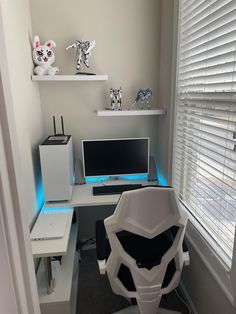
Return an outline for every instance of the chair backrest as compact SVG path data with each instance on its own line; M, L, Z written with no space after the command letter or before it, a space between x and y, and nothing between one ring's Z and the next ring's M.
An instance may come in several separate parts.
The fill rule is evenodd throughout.
M181 273L186 257L182 247L183 239L187 221L187 214L179 207L175 192L173 188L149 187L137 190L124 192L120 199L113 215L109 217L104 221L107 234L111 248L111 253L108 259L106 268L112 289L116 293L131 298L136 298L141 313L149 314L153 314L157 312L162 295L168 293L178 285Z

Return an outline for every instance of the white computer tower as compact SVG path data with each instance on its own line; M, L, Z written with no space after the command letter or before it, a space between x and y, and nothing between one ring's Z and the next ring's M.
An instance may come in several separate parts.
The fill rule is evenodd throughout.
M74 167L73 158L72 137L69 135L64 135L62 136L49 136L46 140L41 143L39 147L41 167L43 185L44 193L44 197L45 201L65 201L71 199L74 181Z

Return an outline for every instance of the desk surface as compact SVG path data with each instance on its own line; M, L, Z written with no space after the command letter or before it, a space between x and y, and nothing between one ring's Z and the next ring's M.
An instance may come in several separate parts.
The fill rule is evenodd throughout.
M63 238L58 239L46 240L31 241L32 247L32 252L34 257L41 257L60 256L65 255L67 251L68 244L70 233L72 219L73 213L73 208L69 209L68 210L68 217L65 234Z
M90 182L92 183L87 183L83 185L77 185L73 187L73 191L71 200L70 201L58 202L49 202L45 203L45 207L48 208L59 207L57 208L70 207L77 207L84 206L82 207L89 206L116 205L120 197L120 194L114 195L104 195L94 196L92 190L93 186L102 186L102 182ZM127 179L127 184L135 184L152 185L158 183L156 182L149 182L145 180L134 180L128 181ZM110 184L107 181L106 184Z
M71 200L63 202L49 202L45 203L44 208L68 208L68 216L69 214L65 235L63 238L59 239L49 240L35 241L31 241L32 245L32 251L34 257L40 257L61 256L66 254L70 232L72 216L74 207L98 206L107 205L116 205L121 195L104 195L94 196L92 190L94 186L102 186L102 182L92 182L82 185L78 185L74 186ZM135 184L152 185L158 182L149 182L145 180L132 180L127 182L127 184ZM110 184L107 181L106 184Z

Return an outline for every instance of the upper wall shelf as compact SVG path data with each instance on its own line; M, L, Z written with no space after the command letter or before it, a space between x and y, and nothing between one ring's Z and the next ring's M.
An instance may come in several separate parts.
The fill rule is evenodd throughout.
M32 80L35 81L107 81L108 79L108 75L56 75L52 76L46 75L32 75Z
M122 111L116 110L105 110L97 111L97 115L100 116L135 116L154 115L164 115L166 114L166 110L158 108L154 109L144 110L120 110Z

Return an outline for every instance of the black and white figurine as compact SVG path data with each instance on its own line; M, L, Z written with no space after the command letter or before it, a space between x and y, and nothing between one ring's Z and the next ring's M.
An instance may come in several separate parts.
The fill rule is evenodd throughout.
M95 47L96 43L94 40L90 42L91 41L87 41L77 40L72 44L65 48L67 50L71 48L75 48L76 64L76 69L79 71L75 74L79 74L96 75L93 73L80 72L81 65L84 64L88 69L89 67L89 61L91 54L91 50Z
M144 109L145 103L148 109L149 107L149 102L152 95L153 94L151 89L149 88L145 89L140 89L138 90L136 98L134 102L129 108L128 110L131 110L135 104L139 102L140 100L140 109Z
M115 89L111 88L110 91L110 97L111 101L110 108L107 109L112 110L122 110L122 88L120 87L119 89Z

